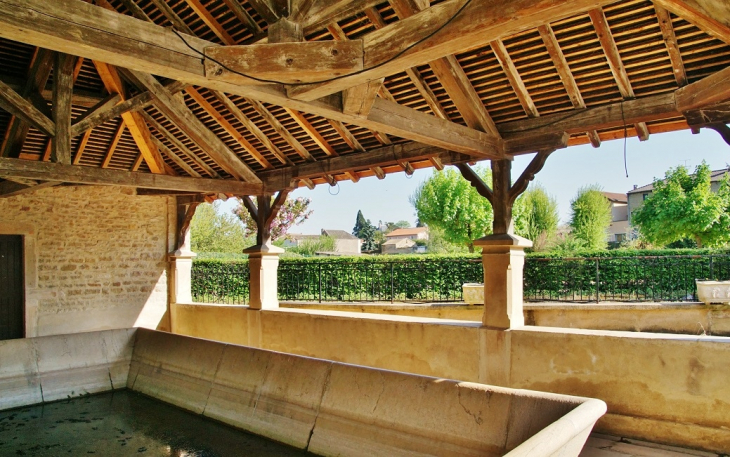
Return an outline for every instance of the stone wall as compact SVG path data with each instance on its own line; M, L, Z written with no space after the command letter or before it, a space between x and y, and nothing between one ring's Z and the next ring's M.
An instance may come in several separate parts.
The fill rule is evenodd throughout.
M166 197L133 195L132 191L114 187L80 186L61 186L0 200L0 234L23 234L25 243L26 321L26 337L141 326L152 328L169 328L167 313L167 255L175 232L169 227L175 222L174 201Z

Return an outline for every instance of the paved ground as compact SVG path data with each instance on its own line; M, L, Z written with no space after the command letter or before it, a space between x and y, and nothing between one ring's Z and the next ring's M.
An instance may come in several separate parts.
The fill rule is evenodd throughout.
M665 445L646 442L643 441L593 433L589 438L579 457L693 457L717 457L724 455L681 448Z

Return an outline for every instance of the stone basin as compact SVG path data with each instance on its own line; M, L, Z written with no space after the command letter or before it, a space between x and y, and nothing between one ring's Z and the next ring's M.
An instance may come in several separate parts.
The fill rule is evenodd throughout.
M9 408L123 388L127 388L193 412L318 455L368 456L373 455L406 456L578 456L597 419L605 413L607 407L601 400L490 386L357 366L142 329L123 329L97 332L0 341L0 410Z

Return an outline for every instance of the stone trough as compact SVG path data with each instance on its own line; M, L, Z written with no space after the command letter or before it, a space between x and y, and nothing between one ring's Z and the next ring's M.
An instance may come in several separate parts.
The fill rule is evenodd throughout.
M0 410L122 388L127 388L227 424L321 455L462 456L578 456L597 419L605 413L606 405L600 400L491 386L362 367L205 340L143 329L125 329L87 333L0 341Z

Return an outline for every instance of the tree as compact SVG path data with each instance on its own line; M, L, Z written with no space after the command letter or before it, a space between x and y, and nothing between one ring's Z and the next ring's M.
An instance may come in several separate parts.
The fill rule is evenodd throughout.
M309 207L311 199L299 197L294 199L288 196L274 220L271 227L271 239L274 241L284 238L291 227L301 224L309 218L313 212ZM244 207L241 199L238 199L238 206L232 211L244 224L247 236L256 235L257 231L257 227L256 223L246 208ZM255 206L257 201L252 199Z
M493 213L490 203L475 190L456 170L450 168L443 171L434 171L431 177L424 181L410 198L410 202L414 205L419 222L442 230L445 240L451 243L466 245L473 252L473 240L481 237L491 232ZM476 172L487 184L491 183L491 172L484 168L476 168Z
M220 205L217 201L215 204L204 203L199 205L191 222L191 247L194 252L240 253L247 247L255 243L248 236L242 222L231 214L220 212Z
M375 250L377 246L375 239L376 228L370 221L365 219L360 209L356 217L356 223L354 228L352 234L360 239L363 243L360 249L365 252Z
M552 196L548 195L544 188L537 183L521 195L516 202L514 211L515 221L515 229L517 234L533 241L534 246L534 250L538 251L543 249L556 235L559 221L558 206L557 201Z
M572 229L572 233L574 237L585 242L586 248L593 249L605 249L607 245L606 236L606 232L612 220L612 216L610 203L606 197L602 194L600 186L594 185L583 187L579 190L575 199L571 201L571 211L572 213L570 225Z
M653 193L647 197L643 206L632 213L632 223L638 227L642 237L655 244L663 245L689 238L695 240L698 247L713 247L725 244L730 240L730 185L727 176L721 181L717 194L711 191L711 171L708 165L704 162L697 166L694 175L689 175L685 167L681 166L668 170L664 180L655 180Z
M300 243L298 246L289 248L288 251L292 253L307 256L313 256L320 252L334 252L336 247L335 239L329 236L321 235L317 240L306 240Z

